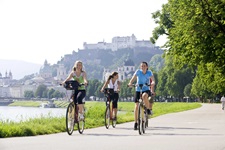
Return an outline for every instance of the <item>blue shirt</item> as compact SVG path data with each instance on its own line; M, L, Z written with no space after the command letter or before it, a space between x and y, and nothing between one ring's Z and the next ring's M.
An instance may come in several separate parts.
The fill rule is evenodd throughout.
M145 74L143 74L142 70L138 69L139 70L136 70L135 74L137 77L137 84L150 84L150 77L154 75L153 74L150 70L147 70ZM142 91L146 91L151 89L150 88L149 86L143 86ZM140 91L140 87L136 87L136 91L140 92L138 91Z

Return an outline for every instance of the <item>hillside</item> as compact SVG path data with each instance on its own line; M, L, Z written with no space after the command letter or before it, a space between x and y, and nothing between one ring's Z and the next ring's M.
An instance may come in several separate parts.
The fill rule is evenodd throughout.
M7 72L11 71L13 76L13 79L17 79L17 80L22 78L26 75L29 75L34 73L38 73L42 65L40 64L36 64L28 62L17 60L6 60L0 59L0 72L2 75L2 77L5 77L5 73L7 70Z

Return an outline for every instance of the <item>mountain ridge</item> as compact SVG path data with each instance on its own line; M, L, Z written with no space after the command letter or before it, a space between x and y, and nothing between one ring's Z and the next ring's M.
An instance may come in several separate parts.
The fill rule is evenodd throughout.
M24 76L32 74L39 73L40 68L44 65L39 64L35 64L35 63L28 62L21 60L12 60L4 59L0 59L0 72L2 75L2 77L6 77L5 76L6 71L8 73L11 71L13 78L14 79L18 80L23 78Z

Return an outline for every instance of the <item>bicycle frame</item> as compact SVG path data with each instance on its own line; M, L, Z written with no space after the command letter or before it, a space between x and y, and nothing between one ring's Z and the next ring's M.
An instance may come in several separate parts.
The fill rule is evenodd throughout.
M106 101L105 119L105 125L106 129L108 129L110 124L110 120L112 120L112 125L115 129L116 124L116 120L114 119L112 119L113 113L113 103L111 106L111 101L109 93L110 94L114 94L114 93L113 89L107 88L105 88L104 93L107 100Z
M137 86L141 87L140 88L140 98L138 102L138 117L137 122L138 120L137 124L138 122L138 131L140 135L143 133L145 133L145 128L147 127L148 119L147 109L142 98L142 92L143 94L142 90L143 86L151 86L147 84L146 85L142 84L137 84L139 85L132 85L136 87Z
M74 103L73 99L72 102L71 99L73 94L77 88L72 87L73 83L71 80L68 84L70 84L70 86L66 85L66 86L64 85L65 90L66 88L66 95L67 99L69 99L67 93L68 90L71 90L72 91L72 95L70 97L70 101L71 101L68 105L67 107L66 114L66 130L69 135L73 135L71 134L73 133L75 124L77 123L78 132L81 134L82 134L84 130L85 120L86 119L84 119L80 120L79 117L79 108L77 103ZM85 85L83 84L79 84L78 86ZM84 117L85 118L85 114Z

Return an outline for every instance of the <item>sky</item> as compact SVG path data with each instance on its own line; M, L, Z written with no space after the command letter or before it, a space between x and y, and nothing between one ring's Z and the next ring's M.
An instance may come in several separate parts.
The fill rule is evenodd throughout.
M138 40L149 40L152 34L153 29L157 26L152 18L151 13L161 9L162 4L167 3L167 0L88 0L0 0L0 59L15 60L21 60L38 64L44 64L45 59L51 64L55 64L66 54L72 54L73 50L83 49L83 43L86 42L90 44L104 41L110 43L113 37L118 36L130 36L134 34ZM162 46L166 39L161 37L156 44L158 46Z

